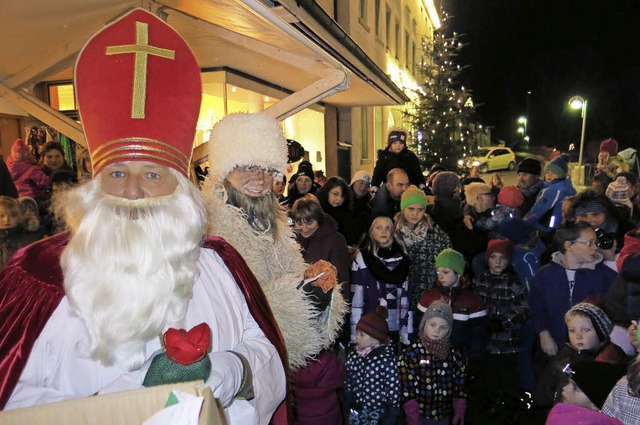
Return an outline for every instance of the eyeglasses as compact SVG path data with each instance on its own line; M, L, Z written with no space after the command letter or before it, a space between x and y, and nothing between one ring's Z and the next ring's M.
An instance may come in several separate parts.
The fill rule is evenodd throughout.
M577 243L579 243L587 246L588 247L592 246L596 244L596 240L584 241L577 239L572 242Z

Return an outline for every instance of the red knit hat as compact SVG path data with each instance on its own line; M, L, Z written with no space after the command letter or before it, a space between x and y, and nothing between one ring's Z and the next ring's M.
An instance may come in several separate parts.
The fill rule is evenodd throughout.
M516 186L512 185L508 185L501 188L498 196L498 203L504 205L514 208L519 208L522 204L524 202L524 198L521 189Z
M124 161L148 161L173 168L187 175L191 156L197 120L199 114L201 99L200 69L193 53L178 33L156 16L142 9L135 9L119 19L111 23L91 38L80 52L75 69L75 84L81 119L91 154L94 173L98 174L107 164Z
M512 244L510 240L506 239L493 239L488 242L486 253L486 258L488 258L494 253L500 253L509 258L511 258L512 248Z
M608 139L603 140L600 145L600 151L602 152L606 152L610 154L610 156L614 156L617 155L618 149L618 144L616 140L612 138L608 138Z
M22 161L31 160L35 161L35 156L34 158L29 148L23 139L18 138L14 142L11 148L11 156L14 160L18 161Z
M387 321L388 311L386 307L378 305L373 313L365 314L358 322L356 326L356 330L359 330L369 335L385 345L388 341L388 334L389 330Z

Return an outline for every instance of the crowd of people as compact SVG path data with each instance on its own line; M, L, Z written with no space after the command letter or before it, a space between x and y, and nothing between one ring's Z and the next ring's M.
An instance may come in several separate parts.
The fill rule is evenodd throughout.
M537 414L550 424L570 423L637 424L640 420L640 236L638 179L617 156L617 141L603 140L593 185L577 190L571 182L568 156L560 155L543 163L530 157L517 164L517 185L505 185L498 174L485 183L480 174L465 179L435 163L426 179L415 154L408 149L409 132L393 127L372 173L359 169L349 180L325 175L303 159L287 181L287 145L280 123L263 113L228 114L211 131L208 175L200 188L188 180L193 137L201 98L200 70L188 46L165 22L139 8L114 21L89 41L78 58L75 85L95 178L76 186L60 145L50 142L37 152L18 138L0 175L0 228L2 239L0 282L0 329L0 408L12 409L135 388L154 382L180 381L182 367L207 359L209 371L203 377L220 403L230 424L453 424L518 423ZM149 74L149 88L168 77L183 82L178 88L147 92L147 113L136 112L130 96L117 95L131 89L133 74L116 66L104 49L132 29L136 21L177 51L174 61L149 61L164 72ZM167 337L172 331L188 337L191 329L206 333L207 344L195 358L183 363L170 355ZM169 376L162 365L173 363L178 372ZM157 107L171 109L171 120ZM115 96L99 96L106 89Z

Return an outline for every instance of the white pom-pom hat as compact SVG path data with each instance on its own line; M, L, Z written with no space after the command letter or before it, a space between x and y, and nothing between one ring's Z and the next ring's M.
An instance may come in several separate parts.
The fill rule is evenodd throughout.
M257 166L272 170L283 175L287 162L287 142L279 122L264 113L234 113L226 116L213 127L211 140L208 144L208 152L210 165L209 172L220 180L226 178L231 171L237 167Z

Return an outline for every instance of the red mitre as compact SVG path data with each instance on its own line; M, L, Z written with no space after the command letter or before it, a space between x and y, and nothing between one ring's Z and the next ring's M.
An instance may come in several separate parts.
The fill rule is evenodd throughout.
M188 174L201 98L200 68L192 51L180 35L158 17L142 9L134 9L93 36L80 52L75 69L75 85L80 115L92 160L93 170L96 175L108 164L126 161L149 161L178 170L184 175Z

